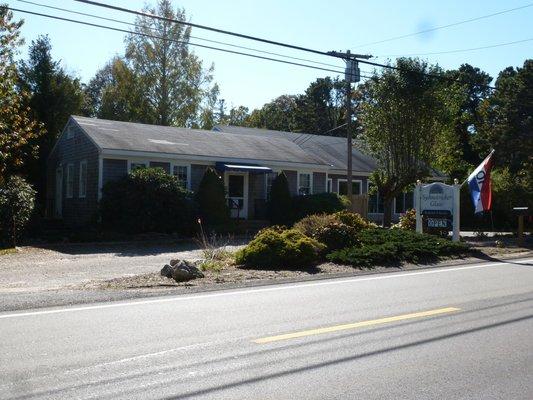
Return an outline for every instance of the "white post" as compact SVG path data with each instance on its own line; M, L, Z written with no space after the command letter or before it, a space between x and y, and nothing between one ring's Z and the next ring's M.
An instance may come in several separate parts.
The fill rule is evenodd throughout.
M462 185L459 185L458 179L454 179L454 183L453 188L454 188L453 197L454 202L453 205L453 228L452 241L460 241L460 189Z
M417 180L414 193L415 199L416 221L416 230L419 234L423 232L422 225L422 219L420 207L421 207L420 197L421 181Z

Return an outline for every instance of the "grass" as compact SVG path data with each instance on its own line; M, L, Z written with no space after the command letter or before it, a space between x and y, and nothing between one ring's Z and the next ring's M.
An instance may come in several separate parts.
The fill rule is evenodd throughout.
M8 248L4 249L0 249L0 256L4 255L13 254L17 253L19 251L15 248Z

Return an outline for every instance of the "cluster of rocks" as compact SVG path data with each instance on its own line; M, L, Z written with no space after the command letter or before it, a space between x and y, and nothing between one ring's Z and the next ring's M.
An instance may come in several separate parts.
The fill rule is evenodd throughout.
M204 274L197 268L194 262L183 260L173 259L161 269L161 275L168 278L173 279L177 282L184 282L196 279L197 278L203 278Z

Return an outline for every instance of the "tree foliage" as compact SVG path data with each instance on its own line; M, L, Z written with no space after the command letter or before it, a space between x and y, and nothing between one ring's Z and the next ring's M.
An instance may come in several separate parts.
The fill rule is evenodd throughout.
M46 175L46 164L48 156L54 144L70 115L79 114L84 102L84 94L79 79L71 76L61 67L60 62L52 60L50 39L46 36L41 36L32 42L29 48L29 55L28 60L22 61L19 66L20 80L19 84L23 91L29 92L28 104L32 111L34 118L43 124L45 132L36 142L39 148L38 153L38 158L27 163L25 168L31 181L36 187L41 199L44 199L44 195Z
M19 239L31 217L35 204L35 192L31 186L23 179L17 176L12 176L7 181L0 185L0 246L10 246L15 247Z
M195 195L195 198L198 205L198 210L202 223L212 229L217 230L223 230L227 229L230 221L230 212L226 198L224 184L221 178L213 168L208 168L205 172Z
M363 137L369 151L377 160L378 168L373 174L372 179L384 202L384 226L390 226L392 214L392 203L395 197L416 180L428 176L435 146L442 124L442 107L435 92L436 85L435 79L427 75L440 72L437 68L419 60L407 59L398 59L396 64L397 70L387 70L362 85L362 111Z
M19 35L23 21L13 21L13 13L5 8L0 8L0 184L5 182L7 178L21 169L28 160L36 156L38 146L36 140L42 133L42 129L39 123L34 120L30 109L27 105L29 96L27 92L17 87L18 75L14 59L17 49L23 42Z

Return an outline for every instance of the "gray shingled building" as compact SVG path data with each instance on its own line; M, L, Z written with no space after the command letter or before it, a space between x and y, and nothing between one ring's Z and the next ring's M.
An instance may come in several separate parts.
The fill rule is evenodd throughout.
M265 204L273 177L282 170L288 178L290 190L293 195L327 192L346 193L346 171L345 139L335 137L228 126L217 126L211 131L149 125L72 116L69 120L50 155L48 162L47 212L49 216L63 219L67 225L83 225L96 220L98 202L105 184L123 176L133 169L141 167L160 167L179 178L188 189L195 191L207 167L215 167L223 177L234 217L249 219L264 219ZM368 177L377 165L372 158L354 148L353 153L353 194L363 194L368 192ZM378 196L374 195L369 200L369 216L379 219L382 212L382 205ZM399 213L412 206L412 195L408 194L397 199L395 212Z

